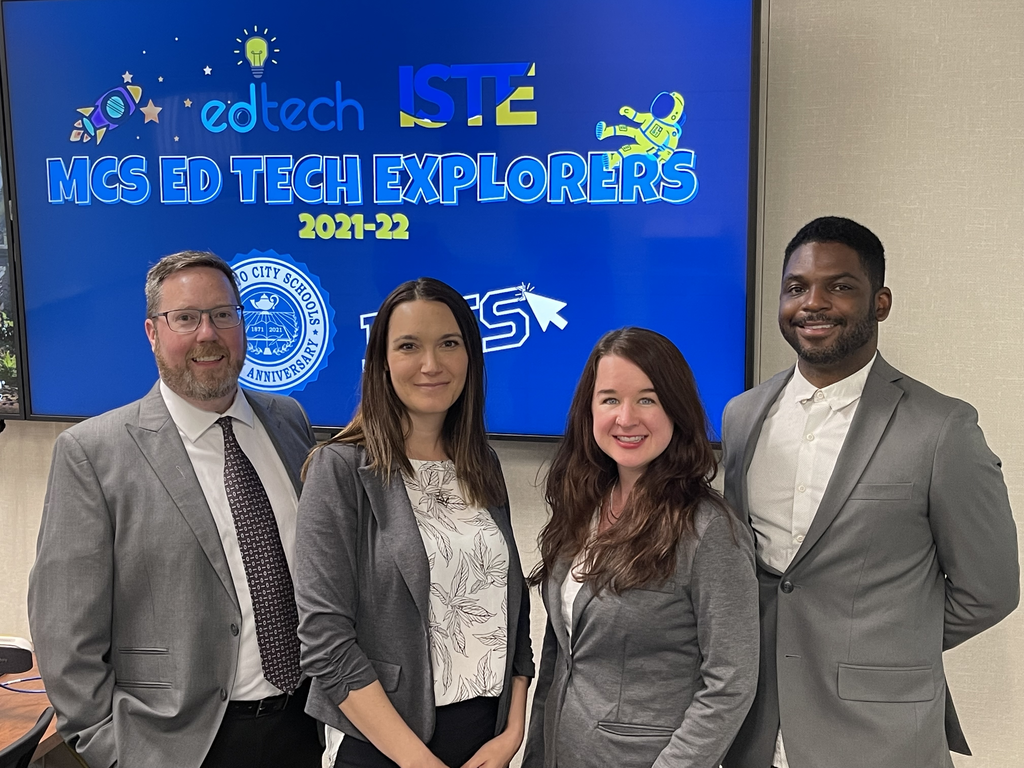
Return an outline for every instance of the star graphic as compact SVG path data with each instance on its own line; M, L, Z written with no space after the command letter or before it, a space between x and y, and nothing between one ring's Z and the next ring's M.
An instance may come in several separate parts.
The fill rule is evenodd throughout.
M126 71L122 76L124 84L125 83L131 83L132 81L133 76L130 72Z
M212 73L212 68L206 65L203 69L205 75L211 75Z
M148 104L146 107L142 107L140 111L145 115L144 123L153 122L159 123L159 112L162 111L162 107L155 106L151 98Z
M159 76L157 81L162 83L164 79L162 76Z
M188 98L184 100L184 106L189 109L192 105L192 101Z
M174 139L175 142L177 142L179 141L179 137L177 136L175 136Z

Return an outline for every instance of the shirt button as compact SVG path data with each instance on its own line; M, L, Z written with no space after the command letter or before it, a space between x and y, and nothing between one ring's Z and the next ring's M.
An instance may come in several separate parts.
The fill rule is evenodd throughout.
M781 587L781 592L788 594L792 592L794 588L793 584L789 580L782 582Z
M794 538L795 542L799 544L803 542L805 538L805 536L801 534L802 535L798 535Z
M797 490L802 493L806 491L806 486L802 485L797 485Z
M226 689L222 688L221 688L219 693L221 701L223 701L227 700L227 696L228 696Z
M239 629L237 625L233 623L230 626L230 630L233 636L237 636L239 633Z
M814 401L819 402L825 399L825 395L822 390L817 390L814 394Z
M808 441L812 441L815 439L813 434L807 434L806 436L806 440Z

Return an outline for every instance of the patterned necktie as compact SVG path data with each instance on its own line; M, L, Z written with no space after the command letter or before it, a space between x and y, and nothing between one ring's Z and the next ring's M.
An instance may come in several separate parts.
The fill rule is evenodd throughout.
M291 693L297 688L300 677L299 658L298 619L293 587L275 517L264 487L254 467L239 445L234 434L231 417L222 417L215 422L222 427L224 438L224 484L234 523L255 617L255 625L263 672L266 680L281 690Z

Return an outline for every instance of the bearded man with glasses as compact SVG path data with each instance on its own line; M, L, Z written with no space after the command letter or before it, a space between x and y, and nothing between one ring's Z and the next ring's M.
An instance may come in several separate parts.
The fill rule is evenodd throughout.
M92 767L125 766L182 767L319 766L320 748L315 722L302 712L308 687L298 667L297 617L292 584L295 519L302 462L315 441L305 412L292 398L241 390L237 382L247 353L242 305L231 266L211 253L188 251L164 257L147 274L145 327L161 378L143 399L69 428L56 441L29 592L30 622L41 674L57 714L59 735Z

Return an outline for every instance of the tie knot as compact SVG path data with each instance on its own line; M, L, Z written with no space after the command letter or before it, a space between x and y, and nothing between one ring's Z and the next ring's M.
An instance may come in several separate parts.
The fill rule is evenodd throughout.
M228 416L224 416L218 419L214 422L221 427L223 431L228 432L233 432L232 417Z

